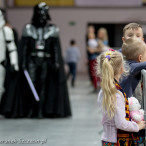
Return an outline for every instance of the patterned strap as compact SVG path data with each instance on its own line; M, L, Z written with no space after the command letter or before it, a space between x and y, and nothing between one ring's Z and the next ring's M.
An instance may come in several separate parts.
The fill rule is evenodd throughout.
M131 146L132 145L132 141L131 134L132 133L128 132L118 129L117 132L117 146ZM125 93L117 81L115 79L115 85L117 89L117 90L121 91L125 99L125 110L126 114L125 119L129 121L131 120L130 115L129 109L129 105L128 100Z
M129 105L128 100L126 96L126 94L121 87L118 82L114 79L116 88L117 88L117 90L121 91L125 99L125 106L126 118L125 116L126 120L131 121L129 109Z

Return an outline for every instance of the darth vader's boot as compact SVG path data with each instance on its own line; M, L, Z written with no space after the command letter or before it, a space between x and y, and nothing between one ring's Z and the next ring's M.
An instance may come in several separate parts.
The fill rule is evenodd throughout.
M34 100L32 107L32 112L30 116L32 118L38 118L39 108L39 103L35 101Z
M43 95L44 95L44 92L41 93L43 94L41 95L40 96L39 106L38 117L40 119L42 119L44 117L43 110L44 101L44 97L42 96Z
M43 114L42 110L40 109L38 113L38 118L41 119L44 117Z
M3 95L4 91L5 90L2 91L1 89L0 91L0 103Z

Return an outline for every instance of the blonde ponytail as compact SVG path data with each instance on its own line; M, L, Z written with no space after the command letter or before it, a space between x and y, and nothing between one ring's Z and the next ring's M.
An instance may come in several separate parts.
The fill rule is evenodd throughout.
M102 102L103 106L103 109L107 111L108 116L111 118L114 116L115 110L116 101L116 97L115 95L117 91L114 84L114 73L113 68L110 63L107 57L103 62L102 67L102 73L103 79L102 77L101 87L103 91L103 102L102 100L103 104Z
M107 51L103 53L102 53L100 57L100 72L102 80L101 85L103 96L102 101L102 105L103 109L107 112L109 118L113 118L115 114L116 109L116 105L117 101L116 96L117 90L114 83L115 74L116 76L119 72L119 70L123 62L123 59L122 54L116 51Z

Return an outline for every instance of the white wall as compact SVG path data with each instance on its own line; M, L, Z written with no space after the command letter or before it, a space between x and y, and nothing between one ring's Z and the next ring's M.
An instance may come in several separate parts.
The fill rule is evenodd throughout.
M63 52L65 51L69 44L69 40L73 38L77 39L78 47L80 48L81 56L82 57L78 68L79 72L87 72L86 65L85 66L86 59L86 55L85 48L86 50L85 41L86 27L88 23L88 22L101 23L123 23L134 22L136 21L140 23L146 23L146 8L51 8L50 13L53 21L60 29L60 33L61 41ZM20 35L22 30L22 29L25 24L30 22L32 15L32 8L18 8L16 9L9 9L7 10L8 14L8 18L11 23L15 26L19 33ZM73 26L70 26L69 23L71 21L75 21L77 25Z

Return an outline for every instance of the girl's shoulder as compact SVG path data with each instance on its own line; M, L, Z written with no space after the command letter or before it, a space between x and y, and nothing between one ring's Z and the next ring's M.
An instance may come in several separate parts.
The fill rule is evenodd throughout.
M101 89L98 94L97 103L100 104L102 103L103 92L102 89ZM121 100L121 97L124 101L125 99L121 91L117 90L116 96L118 100L120 98Z
M121 91L117 90L117 96L123 97L124 99L123 93Z
M124 98L123 93L121 91L117 90L116 96L118 96L119 98L119 96L123 98ZM101 88L98 94L98 99L101 99L103 94L102 92L103 92Z
M117 91L116 96L118 101L126 102L125 101L125 99L122 92L118 90Z

